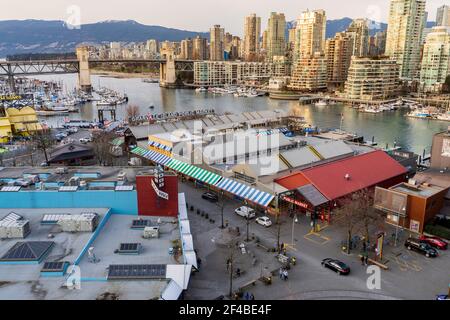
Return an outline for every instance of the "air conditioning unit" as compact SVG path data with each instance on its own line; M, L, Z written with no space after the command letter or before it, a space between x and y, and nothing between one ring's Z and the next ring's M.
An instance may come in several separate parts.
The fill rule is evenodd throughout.
M58 169L57 167L55 171L56 173L57 174L66 174L68 171L69 170L65 167L58 167Z
M127 172L120 172L117 177L117 180L120 181L126 181L127 174L125 173Z
M153 226L149 227L145 227L143 233L143 237L144 239L159 238L159 227L157 226Z
M71 177L68 181L69 186L79 186L80 184L80 177L79 177L73 176L75 177Z

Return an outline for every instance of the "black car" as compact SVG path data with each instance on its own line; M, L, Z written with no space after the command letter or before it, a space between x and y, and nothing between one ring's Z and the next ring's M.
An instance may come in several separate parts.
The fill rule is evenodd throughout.
M217 194L211 192L207 192L202 195L202 198L211 202L218 202L218 198Z
M344 263L336 259L328 258L327 258L323 260L322 261L321 265L326 268L328 268L336 272L340 275L348 275L350 272L350 267L349 267Z
M439 256L437 250L432 247L428 244L420 241L420 240L412 238L408 238L405 243L405 248L406 246L408 250L413 250L420 253L425 255L427 257L435 257Z

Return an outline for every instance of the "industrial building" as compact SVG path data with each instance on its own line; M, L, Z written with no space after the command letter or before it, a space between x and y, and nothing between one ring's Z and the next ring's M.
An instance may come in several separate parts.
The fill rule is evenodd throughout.
M56 300L96 300L119 299L123 300L144 299L176 300L188 286L191 273L198 268L196 255L190 231L184 194L178 194L178 178L172 173L149 167L127 168L86 167L82 169L74 168L1 168L0 173L0 231L0 282L9 284L0 288L0 295L3 299ZM18 187L14 182L19 179L30 181L28 186ZM145 226L158 229L157 233L150 234ZM40 282L39 288L34 288L33 283Z

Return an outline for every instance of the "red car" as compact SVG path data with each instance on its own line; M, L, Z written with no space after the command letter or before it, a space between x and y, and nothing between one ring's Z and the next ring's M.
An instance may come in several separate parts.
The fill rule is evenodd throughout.
M445 241L437 237L428 236L422 235L419 239L420 241L428 244L431 246L441 250L446 250L448 246L448 243Z

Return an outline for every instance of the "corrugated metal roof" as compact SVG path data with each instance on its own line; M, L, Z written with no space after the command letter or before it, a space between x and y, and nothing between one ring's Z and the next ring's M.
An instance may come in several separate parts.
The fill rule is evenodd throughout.
M353 155L353 151L345 142L341 141L331 141L326 143L315 145L314 148L326 159L347 155Z
M405 175L407 170L383 151L380 150L317 166L278 180L276 182L291 190L306 185L308 181L314 185L324 196L331 200L337 199L362 189L374 186L387 180ZM344 178L348 173L349 179Z
M309 148L305 147L303 148L296 149L280 152L281 154L294 168L307 165L316 162L320 161L320 158L313 154Z
M320 193L320 191L311 184L308 184L297 189L300 194L311 204L316 207L326 203L329 201L324 195Z

